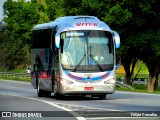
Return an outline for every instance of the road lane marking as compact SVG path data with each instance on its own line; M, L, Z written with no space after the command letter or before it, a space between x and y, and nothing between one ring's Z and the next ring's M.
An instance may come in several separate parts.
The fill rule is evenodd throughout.
M72 105L61 103L56 103L44 100L42 100L34 98L30 98L22 96L15 95L6 93L0 93L1 94L14 96L27 99L38 101L45 103L58 108L64 110L68 112L72 115L78 120L89 120L96 119L94 120L98 119L97 120L105 118L104 119L108 118L106 117L100 117L92 118L88 117L90 118L84 117L81 115L77 113L76 114L76 110L74 113L75 108L74 110L64 107L63 108L63 104L65 106L71 106L72 109L72 107L85 108L84 110L90 109L95 110L114 111L112 112L117 111L121 111L123 110L110 109L98 108L86 106L88 107L85 106L82 106ZM76 109L79 111L80 111L80 109Z
M18 97L30 99L40 101L51 105L55 107L55 106L59 106L56 108L59 108L64 110L63 108L67 109L64 111L71 111L71 113L74 117L73 113L75 109L73 110L69 108L65 108L64 106L60 106L61 105L65 103L56 102L56 103L49 101L51 102L44 100L40 100L35 98L31 98L23 97L16 95L8 94L2 93L6 95L16 96ZM151 95L160 96L160 95L153 94L143 93L126 92L121 91L117 91L117 93L122 94L126 95L124 94L130 94L134 95L134 94L138 96L139 95ZM102 119L106 119L109 117L102 117L90 118L86 118L79 116L81 117L77 116L80 114L76 115L78 114L76 112L75 117L76 118L79 120L83 120L87 119L87 120L91 119L95 120L94 119L96 120L97 118L97 120ZM105 110L112 111L119 111L121 110L107 109L101 108L97 108L85 106L79 106L81 107L95 109ZM20 88L9 86L6 87L20 89L27 90L25 89L29 90L33 90L35 89ZM125 99L121 99L121 98L120 99L116 99L116 100L125 101L129 101ZM25 84L27 83L23 82L25 86ZM0 86L5 87L5 86L0 85ZM113 99L115 98L111 99L111 100L115 100ZM108 101L107 98L106 101ZM70 106L72 106L71 104ZM78 108L77 110L79 110Z
M56 107L63 110L68 112L72 115L78 120L87 120L85 118L75 112L70 109L60 106L53 102L53 103L48 101L36 99L34 98L23 97L21 96L9 94L4 93L0 93L0 94L13 96L23 98L37 101L45 103L50 105L54 107Z
M73 110L77 110L75 109L79 110L81 110L76 108L86 109L87 111L87 109L98 110L111 111L121 111L123 110L112 109L100 108L87 106L84 106L80 105L82 106L74 105L67 104L61 103L56 103L54 104L59 104L71 107L72 108L73 107L77 107Z

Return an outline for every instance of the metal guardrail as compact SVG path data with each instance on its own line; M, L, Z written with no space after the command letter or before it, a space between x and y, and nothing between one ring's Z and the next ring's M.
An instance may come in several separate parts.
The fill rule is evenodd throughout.
M149 80L149 74L141 74L137 75L138 76L131 78L133 79L133 83L131 84L140 84L138 85L142 84L147 85ZM125 83L125 77L120 77L122 78L118 78L118 82L119 81L123 83ZM117 76L121 75L125 76L125 73L116 73ZM134 76L135 76L135 75L134 74Z
M120 86L121 87L125 87L131 89L132 89L134 88L128 85L123 83L124 82L116 81L116 85Z
M13 79L26 80L30 80L30 74L28 73L20 73L6 72L0 72L0 78Z

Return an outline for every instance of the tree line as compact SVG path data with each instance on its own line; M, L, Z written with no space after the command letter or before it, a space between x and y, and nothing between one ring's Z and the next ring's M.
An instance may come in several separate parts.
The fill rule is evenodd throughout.
M31 34L33 26L37 24L52 21L56 18L61 16L84 15L89 15L97 17L109 25L112 29L116 30L120 34L121 40L121 48L117 50L117 54L120 58L126 74L126 83L131 85L132 81L132 76L134 72L134 68L138 60L143 61L146 65L148 69L149 73L149 77L148 90L152 91L156 90L158 81L158 77L160 73L160 11L160 0L32 0L28 2L24 0L7 0L3 6L5 15L3 21L7 24L0 32L0 55L1 53L0 62L0 67L8 67L9 69L17 67L19 65L25 65L30 64L30 50Z

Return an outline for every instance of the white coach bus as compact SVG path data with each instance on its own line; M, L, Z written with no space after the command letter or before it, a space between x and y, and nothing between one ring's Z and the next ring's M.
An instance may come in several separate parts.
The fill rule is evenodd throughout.
M96 97L100 99L105 99L106 94L111 94L115 92L116 76L116 56L115 49L120 47L120 38L118 33L110 29L108 25L101 21L97 17L91 16L67 16L65 17L61 17L52 22L41 24L36 25L33 29L32 35L31 58L31 77L33 88L37 89L37 93L39 97L46 96L51 96L51 93L54 93L55 98L59 100L62 96L69 95L90 95Z

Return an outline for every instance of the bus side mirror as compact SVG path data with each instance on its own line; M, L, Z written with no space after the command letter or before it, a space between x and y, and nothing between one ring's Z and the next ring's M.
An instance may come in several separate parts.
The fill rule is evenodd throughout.
M60 35L57 33L56 32L55 39L55 47L59 49L60 47Z
M115 44L116 48L120 48L120 38L119 34L115 31L113 31L113 37L115 41Z
M116 68L117 70L120 66L120 64L116 64Z
M55 38L55 47L59 49L61 49L61 53L63 53L63 51L64 39L62 39L60 38L60 34L58 33L56 33Z

